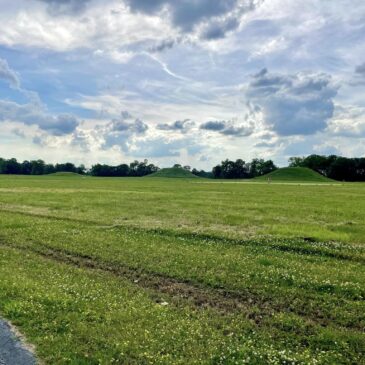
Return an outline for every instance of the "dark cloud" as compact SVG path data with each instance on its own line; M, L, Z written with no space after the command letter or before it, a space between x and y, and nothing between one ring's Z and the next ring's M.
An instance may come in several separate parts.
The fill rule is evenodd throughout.
M160 130L171 131L178 131L182 133L184 133L186 132L193 127L195 123L189 119L186 119L182 121L174 121L176 122L170 124L166 123L157 125L157 127L156 128Z
M121 118L125 120L128 119L133 119L133 116L127 111L122 111L121 114Z
M333 117L334 109L333 99L337 93L337 87L333 85L330 76L325 74L305 74L283 75L271 74L265 68L262 71L254 75L247 89L246 94L247 99L254 105L258 106L264 116L264 121L268 127L278 134L283 136L294 135L309 135L325 129L329 120Z
M0 121L6 121L19 122L28 125L35 125L52 135L59 136L69 134L73 132L79 124L79 122L75 116L71 114L62 114L55 116L46 112L40 104L25 104L21 105L11 101L0 100Z
M217 39L224 38L228 32L232 31L238 28L239 24L239 20L238 19L233 17L230 17L223 20L217 21L212 22L207 25L200 35L202 39L211 40Z
M92 0L38 0L48 5L47 9L50 14L55 15L67 15L78 14L82 12L86 9L86 5Z
M200 125L200 129L212 131L220 131L224 130L226 126L226 122L224 121L209 121Z
M34 144L41 146L45 146L46 144L45 138L42 138L45 136L40 136L38 135L34 137L33 138L32 140Z
M275 138L275 134L271 133L264 133L258 136L261 140L271 140L274 136Z
M360 65L358 65L355 69L355 73L354 78L350 81L351 85L356 86L364 86L365 82L365 63L364 63Z
M363 64L356 67L355 72L358 74L364 75L365 77L365 63L363 63Z
M198 38L202 40L214 40L224 38L230 32L236 30L239 26L242 15L253 10L265 0L246 0L242 1L236 0L218 0L214 1L208 0L187 0L183 1L161 0L152 1L144 0L126 0L132 11L150 14L160 12L163 8L170 16L173 24L186 34L196 30ZM149 48L149 52L153 53L160 52L173 48L174 46L183 42L192 42L187 36L183 35L174 39L166 39Z
M156 44L149 48L148 52L155 53L162 52L169 49L173 48L174 46L178 41L174 39L166 39Z
M200 129L210 131L217 132L223 135L230 136L248 136L252 134L253 132L253 124L241 125L236 126L232 121L209 121L200 125Z
M148 126L144 122L139 119L135 119L134 121L129 121L122 119L114 119L111 123L110 125L110 129L112 132L121 133L128 131L128 132L132 132L137 134L141 134L145 133L148 129Z
M191 31L195 25L210 18L224 15L235 8L237 4L238 0L185 0L181 1L169 0L127 0L129 6L132 11L147 13L155 13L166 7L171 14L173 23L185 31Z
M19 88L20 86L20 81L18 76L15 71L10 68L6 60L1 58L0 59L0 79L4 80L9 83L10 86L14 88Z
M224 135L231 136L248 136L252 134L253 133L253 129L252 126L238 126L228 125L225 129L220 132Z

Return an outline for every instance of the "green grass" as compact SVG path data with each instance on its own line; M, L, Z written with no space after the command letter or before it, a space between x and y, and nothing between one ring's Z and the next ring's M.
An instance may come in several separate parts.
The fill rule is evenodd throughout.
M212 182L198 179L98 178L72 179L62 176L0 176L0 315L12 321L36 347L38 358L49 364L362 364L365 353L365 268L365 184L302 185Z
M50 174L47 176L62 177L85 177L80 174L71 172L57 172L55 173Z
M273 181L301 182L334 182L334 181L308 168L298 167L287 167L285 168L281 168L270 173L266 175L256 178L256 180L266 180L269 178Z
M164 168L152 174L147 176L148 177L172 178L197 178L197 176L186 170L182 168Z

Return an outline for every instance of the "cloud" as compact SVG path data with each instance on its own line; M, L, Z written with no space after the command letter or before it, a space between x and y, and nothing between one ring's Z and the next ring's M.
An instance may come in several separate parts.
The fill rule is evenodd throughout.
M24 132L23 130L22 132L22 130L18 128L14 128L12 131L13 134L21 138L25 138L26 136Z
M290 75L271 74L265 68L257 74L254 75L246 90L246 96L250 103L251 103L261 110L265 124L279 135L285 136L294 135L309 135L325 129L329 120L333 117L334 109L333 99L337 94L337 87L333 84L330 76L322 73L316 74L299 73Z
M335 113L332 121L330 122L326 131L331 135L344 137L355 138L359 138L365 137L365 108L349 105L336 105Z
M74 115L65 113L55 116L46 112L43 107L38 104L20 104L10 101L0 100L0 122L5 122L5 121L22 123L26 125L36 125L42 130L47 132L52 135L56 136L60 136L72 133L75 130L79 123L78 119Z
M91 0L38 0L48 5L47 9L50 14L53 15L69 15L78 14L85 10L86 6L90 1Z
M173 48L177 44L199 44L203 41L223 38L225 34L238 28L245 14L255 9L264 0L184 0L180 1L166 0L60 0L21 0L13 2L12 6L6 6L6 0L0 0L5 4L0 15L2 26L0 34L0 44L8 46L22 46L66 52L73 50L84 51L91 50L118 62L127 62L135 55L145 52L156 53Z
M173 23L185 31L191 31L195 25L203 21L212 17L224 15L235 7L239 1L235 0L217 0L213 1L209 0L186 0L182 1L166 0L129 0L128 3L131 10L150 14L151 13L156 13L160 11L164 8L168 10L172 18Z
M363 63L363 64L356 67L355 71L357 74L364 75L365 77L365 63Z
M333 142L329 141L330 142L324 142L322 138L315 138L306 136L303 138L285 141L288 143L283 150L283 154L288 157L297 156L303 156L315 153L321 155L341 155L341 151L335 146L333 146Z
M200 125L200 129L211 131L220 131L224 130L226 126L226 122L224 121L209 121Z
M20 81L18 76L16 72L10 68L6 60L1 58L0 59L0 79L4 80L9 83L10 86L16 89L20 88Z
M199 37L204 40L211 40L224 38L227 32L232 31L238 28L242 15L255 9L264 0L186 0L182 1L166 0L126 0L129 7L132 12L138 12L148 14L148 15L163 12L167 13L171 20L172 24L184 33L192 33L194 30L200 32ZM170 48L174 45L174 42L169 41L165 44Z
M148 127L144 122L139 119L134 120L133 122L129 122L123 119L115 119L109 124L110 130L111 132L122 133L126 132L130 132L138 134L143 134L148 128Z
M72 135L71 146L76 146L80 148L83 152L90 152L91 150L91 146L98 143L94 143L97 142L92 134L88 133L90 131L86 131L81 129L76 129Z
M48 145L47 136L46 134L40 134L42 135L37 135L32 138L33 145L34 144L35 144L42 147L46 147Z
M151 44L152 40L157 43L166 38L175 38L176 34L171 28L170 22L166 19L137 14L132 14L124 8L120 11L113 12L116 7L120 8L123 4L121 0L104 1L100 0L37 0L18 0L9 5L7 0L0 0L0 19L2 27L0 34L0 44L9 47L14 47L28 49L32 48L33 51L48 50L63 52L75 51L74 57L78 55L82 57L85 52L99 50L110 59L120 58L124 60L132 57L139 45L144 44Z
M180 42L180 40L172 39L167 39L159 42L149 48L148 51L152 53L156 53L166 51L164 50L172 49L176 43Z
M355 72L353 80L350 81L350 85L355 86L363 86L365 83L365 63L364 63L360 65L359 65L355 68Z
M118 146L126 152L129 150L130 141L133 137L137 136L141 136L145 134L149 128L148 125L141 120L132 116L129 112L123 110L119 118L114 119L105 126L98 126L99 132L104 137L104 142L102 148L106 149L110 148L114 146Z
M182 121L179 120L174 122L170 124L166 123L162 124L158 124L156 128L160 130L169 131L178 131L182 133L185 133L193 127L195 123L189 119L186 119Z
M182 150L186 150L189 156L194 155L199 153L204 147L198 144L193 138L184 138L168 140L162 137L156 137L158 138L147 139L141 140L136 143L133 148L129 153L134 156L139 158L143 157L154 158L177 157L181 156L180 155Z
M255 147L260 148L272 148L276 147L279 143L276 141L271 142L262 141L262 142L257 143L253 146Z
M175 157L181 156L179 150L181 147L174 141L168 141L161 137L156 139L151 140L151 139L140 141L136 144L133 152L131 152L133 156L146 158L147 157L152 158Z
M232 121L209 121L200 125L200 129L219 133L223 135L230 136L250 136L253 132L254 126L251 124L244 125L240 125L236 126Z
M238 28L239 24L239 20L237 18L233 17L229 17L227 18L209 23L203 30L200 35L202 39L210 40L221 39L219 38L224 38L229 31L232 31Z

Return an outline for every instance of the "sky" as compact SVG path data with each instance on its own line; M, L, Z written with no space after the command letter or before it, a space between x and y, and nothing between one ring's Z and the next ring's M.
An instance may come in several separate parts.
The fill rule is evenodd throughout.
M96 163L118 164L144 159L163 167L178 163L208 170L225 158L249 160L256 158L272 159L280 166L286 165L289 157L313 154L336 154L351 157L365 157L365 0L359 0L37 0L0 0L0 158L39 159L52 163L68 161L89 166Z

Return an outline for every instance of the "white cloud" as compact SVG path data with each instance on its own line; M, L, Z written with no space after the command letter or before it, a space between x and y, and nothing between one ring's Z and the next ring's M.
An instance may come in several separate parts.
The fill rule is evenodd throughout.
M336 105L336 109L334 117L332 121L328 124L327 132L332 135L339 136L354 138L365 138L365 108L361 107L344 105Z
M38 47L58 51L68 51L79 48L86 48L104 51L112 57L120 60L121 55L126 55L129 51L120 49L145 40L164 40L167 34L175 35L170 25L160 18L137 14L132 15L124 9L118 12L112 11L120 7L120 1L113 0L108 2L100 1L94 1L87 7L82 15L78 17L60 16L52 16L36 1L30 2L23 0L17 2L18 6L8 7L4 4L5 0L0 0L0 19L2 26L2 31L0 35L0 44L12 46ZM51 5L59 7L54 0Z

